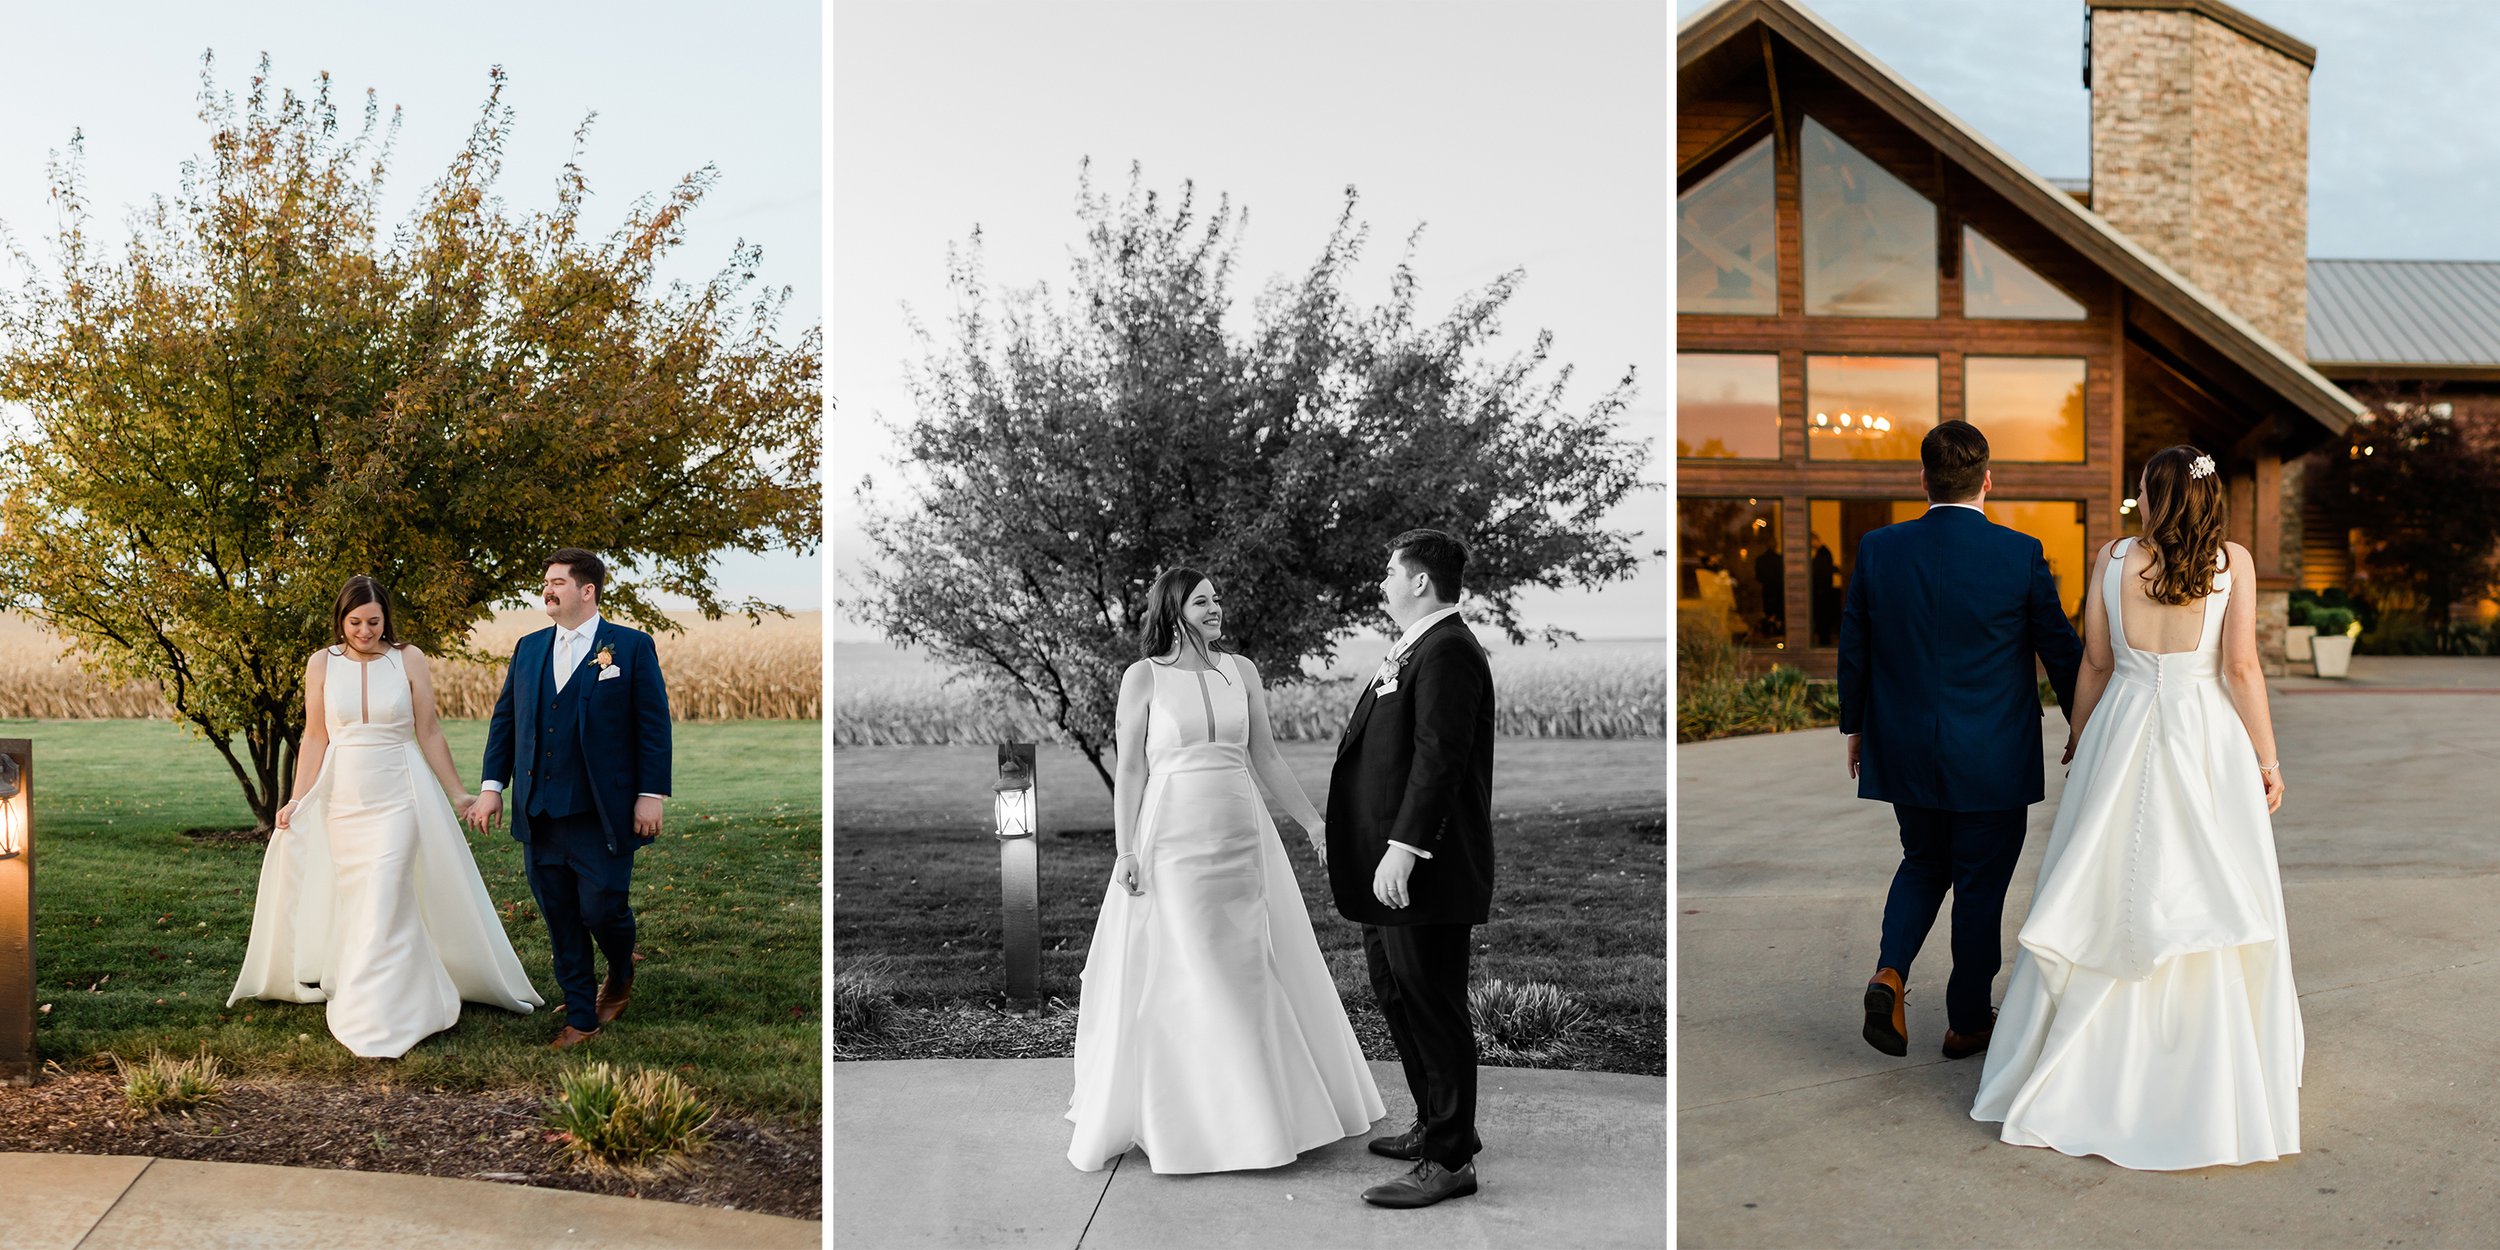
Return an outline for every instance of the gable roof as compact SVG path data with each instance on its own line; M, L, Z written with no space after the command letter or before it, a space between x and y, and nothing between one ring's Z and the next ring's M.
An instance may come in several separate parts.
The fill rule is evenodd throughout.
M2500 261L2323 260L2308 261L2307 354L2312 361L2329 367L2414 366L2437 368L2500 368Z
M2057 187L2018 162L1805 7L1786 0L1725 0L1687 19L1678 29L1679 74L1758 22L1885 111L2143 298L2331 433L2340 436L2366 409L2349 395Z

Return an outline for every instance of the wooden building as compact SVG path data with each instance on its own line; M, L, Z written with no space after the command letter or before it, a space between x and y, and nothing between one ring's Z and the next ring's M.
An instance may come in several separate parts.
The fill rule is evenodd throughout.
M2166 445L2190 442L2214 454L2228 483L2234 535L2258 561L2261 644L2279 669L2284 608L2302 563L2298 460L2342 438L2363 407L2281 344L2304 342L2306 73L2315 51L2212 0L2093 0L2094 172L2090 191L2062 189L2015 162L1801 5L1782 0L1727 0L1685 21L1678 35L1678 611L1685 628L1722 628L1760 660L1831 673L1842 589L1861 534L1922 512L1918 442L1937 421L1970 420L1989 436L1995 466L1990 515L2042 539L2071 614L2079 611L2091 552L2132 526L2134 487L2144 459ZM2220 215L2289 184L2288 222L2223 230ZM2201 85L2183 92L2175 66L2190 61ZM2192 157L2198 177L2166 174Z

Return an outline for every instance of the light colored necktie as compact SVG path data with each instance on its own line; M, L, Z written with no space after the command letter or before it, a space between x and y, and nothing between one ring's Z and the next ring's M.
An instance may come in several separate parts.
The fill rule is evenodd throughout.
M566 685L573 667L571 660L575 637L571 631L560 630L557 637L556 664L554 675L554 687L560 692Z

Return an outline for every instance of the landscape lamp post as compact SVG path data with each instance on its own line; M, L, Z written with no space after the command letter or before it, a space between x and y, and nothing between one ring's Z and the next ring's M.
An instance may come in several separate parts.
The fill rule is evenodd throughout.
M1003 919L1007 992L1010 999L1025 1004L1039 997L1037 811L1035 793L1036 748L1032 743L1007 743L998 745L998 777L994 785L995 834L1001 846Z
M33 956L30 819L31 815L31 741L23 739L0 739L0 1084L31 1085L35 1074L35 982Z

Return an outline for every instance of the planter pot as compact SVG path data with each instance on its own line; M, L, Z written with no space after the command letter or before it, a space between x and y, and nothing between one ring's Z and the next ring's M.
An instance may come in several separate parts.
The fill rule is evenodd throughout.
M2314 673L2319 678L2346 678L2355 639L2344 635L2317 636L2312 643Z
M2317 633L2314 626L2288 626L2285 634L2286 658L2292 661L2312 661L2312 641Z

